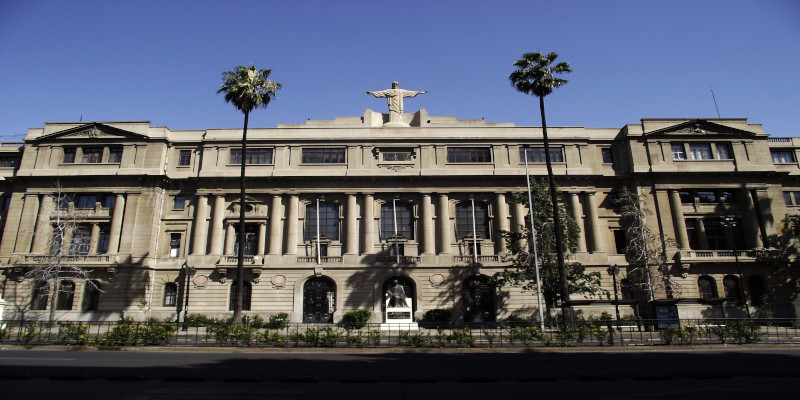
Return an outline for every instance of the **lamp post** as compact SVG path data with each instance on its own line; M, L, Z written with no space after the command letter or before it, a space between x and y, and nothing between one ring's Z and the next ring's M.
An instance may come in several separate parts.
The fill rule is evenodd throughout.
M607 269L608 273L612 276L613 281L614 293L614 301L616 316L616 322L617 330L621 330L620 325L620 320L619 303L617 281L617 276L619 272L619 268L616 264L611 266Z
M740 263L736 246L735 239L733 235L732 229L737 223L736 219L729 216L724 217L720 223L727 228L733 251L739 281L738 286L740 301L744 303L748 320L750 320L751 316L748 302L745 296L743 285L743 280Z
M182 327L182 331L188 331L188 309L191 278L195 273L196 269L193 267L189 267L185 262L182 268L184 272L186 279L185 285L184 308L184 317Z

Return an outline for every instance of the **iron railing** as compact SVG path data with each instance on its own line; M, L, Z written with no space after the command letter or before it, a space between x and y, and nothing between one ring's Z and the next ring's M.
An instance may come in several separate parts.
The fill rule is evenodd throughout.
M569 324L552 324L541 331L538 323L503 322L499 323L450 324L425 323L387 326L380 324L368 324L358 329L350 329L334 324L268 324L250 325L210 324L206 326L186 326L173 322L74 322L4 321L0 333L0 343L24 345L131 346L198 346L301 347L504 347L700 345L759 343L800 344L800 319L715 319L683 320L641 320L634 325L616 325L615 321L580 321Z

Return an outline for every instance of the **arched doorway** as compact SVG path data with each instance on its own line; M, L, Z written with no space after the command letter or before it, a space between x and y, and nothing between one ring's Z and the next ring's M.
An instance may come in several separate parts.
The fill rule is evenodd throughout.
M322 277L315 277L310 279L304 284L303 293L303 322L308 323L333 323L333 314L335 310L335 294L336 290L334 282L328 278Z
M489 282L486 276L480 275L467 278L462 285L462 304L464 312L464 322L494 322L496 317L495 312L495 288Z
M395 276L388 279L382 284L383 301L381 301L381 308L385 316L386 308L386 293L389 292L390 288L395 286L395 282L396 282L403 287L407 301L412 306L412 314L417 310L416 298L416 294L414 282L408 278Z

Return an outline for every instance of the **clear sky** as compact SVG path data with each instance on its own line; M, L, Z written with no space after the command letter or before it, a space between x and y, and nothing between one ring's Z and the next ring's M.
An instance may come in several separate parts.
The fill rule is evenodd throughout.
M797 118L800 104L800 2L791 0L549 1L473 0L321 1L163 1L1 0L0 5L0 141L23 138L29 128L55 121L147 120L174 130L241 127L243 115L216 94L223 71L252 63L262 69L272 69L271 78L284 86L268 109L253 112L250 121L252 128L346 116L361 116L366 108L387 113L385 101L362 93L389 88L396 79L404 89L430 92L405 101L406 113L426 108L430 114L540 126L536 98L516 92L507 80L513 64L524 52L556 52L573 67L567 84L546 98L549 126L621 127L644 118L716 118L712 87L722 117L747 118L775 136L800 136Z

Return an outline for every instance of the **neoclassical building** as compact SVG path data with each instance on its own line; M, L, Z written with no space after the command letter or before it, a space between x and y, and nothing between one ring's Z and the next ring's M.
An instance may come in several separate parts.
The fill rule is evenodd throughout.
M428 115L426 109L402 115L403 123L389 122L389 115L367 109L363 116L249 129L246 157L242 160L239 129L175 130L140 121L46 123L43 128L30 129L23 143L7 143L0 147L1 224L0 265L6 319L45 318L51 305L31 294L42 285L24 275L48 260L54 244L69 247L61 261L90 271L91 284L73 279L60 279L56 313L62 320L115 320L120 317L171 319L184 310L187 292L189 312L217 316L230 315L239 246L245 246L245 312L265 316L286 311L293 322L338 322L346 310L373 309L373 322L382 322L388 284L399 281L411 301L415 321L432 309L451 309L455 321L489 321L536 314L536 294L511 285L494 290L486 279L506 266L507 246L497 232L518 230L528 212L509 198L526 189L523 145L532 147L528 159L531 176L546 176L541 128ZM619 128L550 127L548 131L561 199L581 227L580 238L567 257L601 273L606 290L618 289L623 315L648 310L657 317L668 310L684 319L744 315L740 287L754 316L770 307L778 317L795 317L793 302L798 292L797 266L779 257L785 215L800 215L800 138L770 138L760 126L743 119L647 119ZM654 302L637 299L626 286L625 228L612 200L624 186L644 196L651 213L647 225L661 237L672 280L678 283L679 291L657 290ZM573 297L573 306L591 315L614 310L613 295L596 298ZM75 228L55 242L58 216L69 216ZM240 164L247 162L247 197L239 198ZM240 207L246 208L246 243L238 243ZM620 266L617 289L606 270L614 265ZM726 217L736 223L730 232L723 222Z

